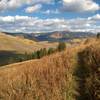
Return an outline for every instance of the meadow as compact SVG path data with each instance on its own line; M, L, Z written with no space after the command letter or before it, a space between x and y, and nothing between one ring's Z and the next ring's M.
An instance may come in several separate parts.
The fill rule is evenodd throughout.
M100 57L99 55L100 51L100 45L99 47L100 40L96 38L90 38L81 43L77 46L71 47L66 49L66 50L61 52L57 52L53 54L42 57L44 58L39 59L31 60L19 63L17 63L1 67L0 70L0 100L99 100L100 98L100 81L99 77L100 71L99 65Z

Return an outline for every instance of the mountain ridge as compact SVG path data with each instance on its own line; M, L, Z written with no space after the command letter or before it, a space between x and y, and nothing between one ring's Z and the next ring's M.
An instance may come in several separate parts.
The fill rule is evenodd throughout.
M7 33L6 31L6 34L11 34L9 35L17 36L21 38L24 38L36 41L40 41L41 43L41 41L56 42L66 42L67 40L67 42L73 39L78 38L82 38L93 37L96 35L91 32L79 32L65 31L52 31L54 32L50 32L40 33L42 32L38 33L33 33L35 32L31 33Z

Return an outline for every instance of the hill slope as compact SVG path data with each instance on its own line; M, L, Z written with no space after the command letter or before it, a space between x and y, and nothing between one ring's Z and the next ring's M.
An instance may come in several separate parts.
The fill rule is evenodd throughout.
M91 82L89 85L89 81L86 80L91 79L91 77L88 77L87 79L86 67L88 70L89 66L91 69L91 63L95 66L95 62L90 60L92 62L88 62L88 60L86 60L87 57L88 59L88 53L86 52L88 49L91 54L91 46L94 47L92 51L95 51L95 55L96 54L96 47L100 42L100 41L92 39L87 41L86 41L78 46L70 48L69 48L64 52L54 54L50 56L45 57L39 60L33 60L15 64L10 65L0 68L0 99L3 100L90 100L92 91L94 92L95 91L90 88L92 85L90 84L94 84ZM94 100L98 100L94 95L94 99L92 98ZM84 61L86 62L83 62L83 58L84 59L86 59ZM83 50L85 52L85 56L83 52ZM97 48L99 51L100 49L100 48ZM90 58L92 57L90 56L89 56ZM100 59L99 56L98 59ZM90 89L90 91L87 90ZM96 93L100 94L97 92L96 92ZM83 87L84 85L84 89Z
M57 44L57 43L40 42L37 42L23 38L13 36L5 34L6 33L0 33L0 66L1 66L15 62L16 62L15 59L16 61L18 57L23 56L24 56L25 53L28 52L26 53L31 53L39 49L44 48L51 48L49 47L55 48Z
M36 44L36 42L25 39L22 39L8 35L4 34L5 33L0 33L0 50L7 50L20 51L31 51L32 48L34 51L33 46L34 45Z
M5 34L10 35L21 38L26 39L32 40L35 41L39 41L35 38L34 34L21 33L14 33L4 32Z
M33 52L35 50L45 47L49 47L53 45L53 44L43 42L39 43L41 42L37 42L30 40L17 37L16 37L2 33L0 33L0 50L11 51L26 52Z
M30 61L25 62L17 64L14 64L10 66L9 65L1 68L0 71L0 86L2 86L0 89L0 95L1 99L8 100L44 100L61 100L65 97L62 97L66 94L66 90L68 92L69 87L71 88L71 86L68 86L67 85L71 77L72 76L67 76L71 71L70 69L72 60L70 55L65 57L63 53L60 54L55 54L49 57L44 57L43 59ZM64 62L69 62L68 64ZM67 98L69 98L68 95ZM5 83L7 84L2 84ZM69 59L66 59L67 58Z

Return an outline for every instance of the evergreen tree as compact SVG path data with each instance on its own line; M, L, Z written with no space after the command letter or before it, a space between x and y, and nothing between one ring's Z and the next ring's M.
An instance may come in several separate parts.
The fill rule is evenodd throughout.
M25 61L25 58L23 56L19 56L18 59L19 62Z
M33 54L32 52L32 59L37 59L38 57L37 52L36 50Z
M63 42L59 42L59 44L57 48L58 51L62 51L66 49L66 44Z
M30 53L29 55L26 51L25 54L23 56L24 60L28 60L33 58L32 57Z
M35 53L37 53L37 59L40 59L41 57L41 50L39 50Z
M45 56L47 55L47 51L46 48L43 48L42 51L42 55Z
M55 52L55 49L51 48L49 48L48 51L48 55L49 55Z
M97 33L97 38L100 39L100 33Z

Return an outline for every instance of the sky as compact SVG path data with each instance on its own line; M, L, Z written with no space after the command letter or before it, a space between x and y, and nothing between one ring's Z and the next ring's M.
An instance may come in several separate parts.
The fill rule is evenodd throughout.
M93 32L95 33L100 32L100 0L0 0L0 31L10 32L14 32L33 33L44 32L57 31L76 31L89 32Z

